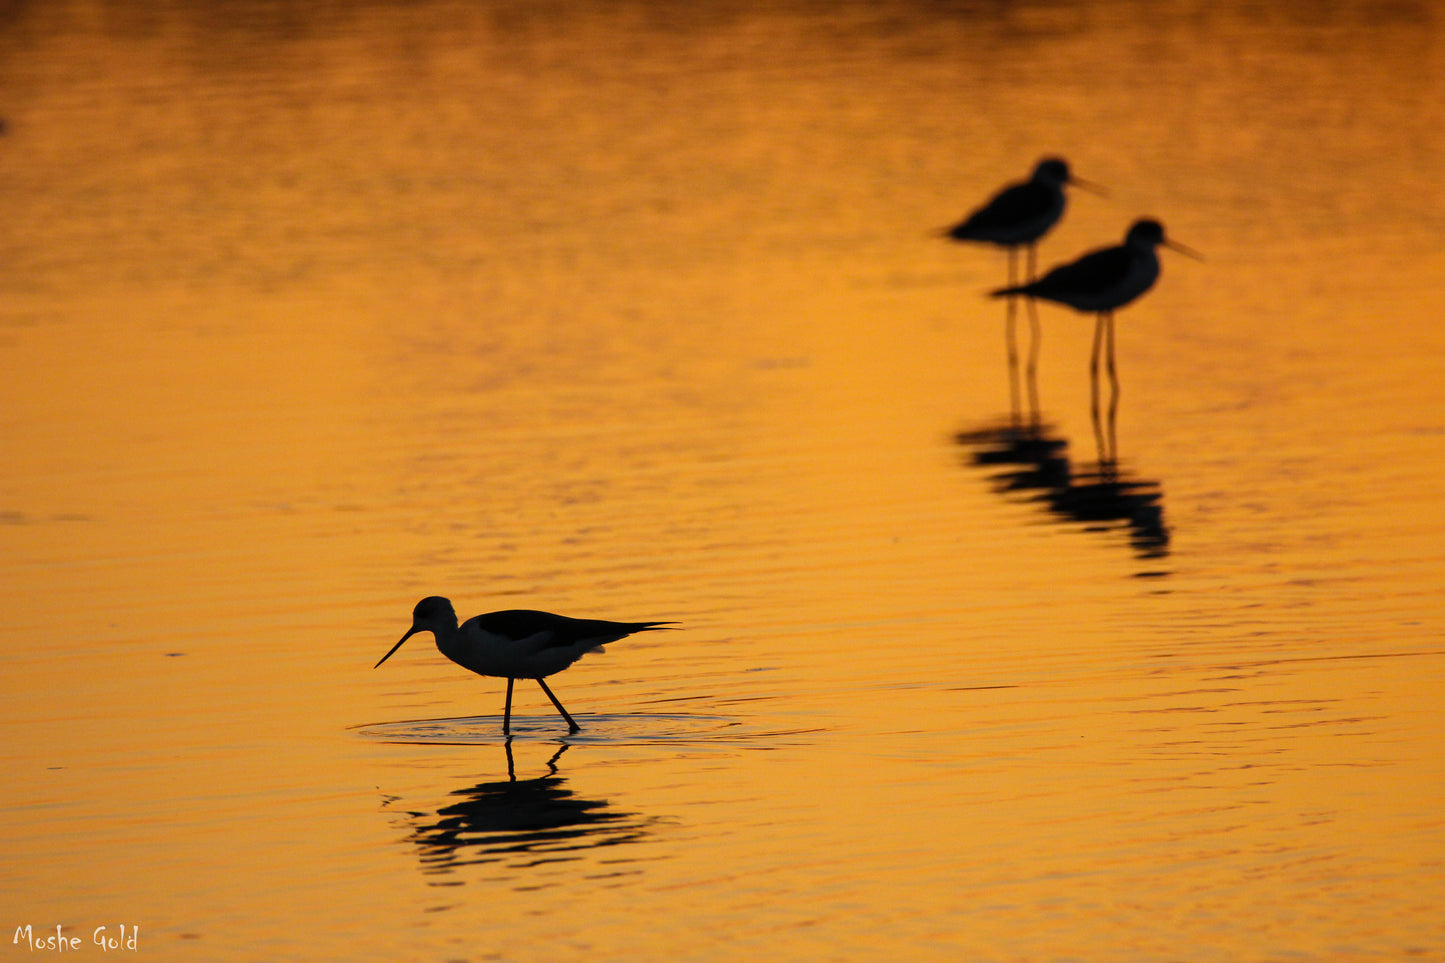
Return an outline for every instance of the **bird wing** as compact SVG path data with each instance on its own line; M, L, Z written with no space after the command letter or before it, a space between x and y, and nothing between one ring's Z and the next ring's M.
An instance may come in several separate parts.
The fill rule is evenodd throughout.
M1124 247L1111 247L1089 253L1072 262L1056 267L1031 284L1022 286L1022 290L1044 296L1057 292L1081 294L1102 293L1110 290L1128 274L1132 264L1132 253Z
M1019 224L1044 216L1052 207L1055 202L1054 193L1048 188L1032 181L1007 187L985 205L949 231L950 236L960 240L967 240L981 233L986 234L1015 227Z
M541 636L539 649L573 646L583 642L591 642L599 645L618 640L633 633L661 627L669 623L654 622L632 623L578 619L532 610L509 610L480 615L471 620L479 629L496 636L515 639L527 639Z

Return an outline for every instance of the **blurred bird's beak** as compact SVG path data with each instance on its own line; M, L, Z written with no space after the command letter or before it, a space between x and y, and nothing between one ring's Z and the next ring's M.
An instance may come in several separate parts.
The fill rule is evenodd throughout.
M391 649L388 653L379 660L374 667L378 667L395 653L405 641L418 631L414 625Z
M1200 261L1204 260L1203 254L1187 246L1168 239L1166 239L1161 243L1166 247L1192 258Z
M1094 182L1078 178L1071 175L1068 181L1070 185L1102 197L1108 197L1108 190L1104 186Z

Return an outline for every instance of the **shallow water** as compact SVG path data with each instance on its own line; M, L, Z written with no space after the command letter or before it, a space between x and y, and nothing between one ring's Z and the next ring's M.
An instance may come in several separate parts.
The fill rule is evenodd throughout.
M388 4L119 7L78 2L16 7L0 34L4 234L0 241L0 552L4 603L4 930L81 937L139 926L135 956L162 959L595 959L1358 960L1445 958L1441 572L1445 255L1441 255L1442 16L1438 4L920 4ZM1040 429L1023 439L1011 424L1000 305L981 296L1005 274L1002 254L943 243L935 232L1053 151L1110 194L1078 194L1040 254L1046 265L1116 240L1135 216L1154 215L1206 261L1164 255L1160 285L1119 315L1118 465L1103 467L1089 400L1090 319L1044 306ZM511 743L499 735L503 681L469 676L418 639L372 670L425 594L449 595L463 614L523 606L605 619L678 619L684 629L616 642L552 680L584 731L571 738L535 685L519 683Z

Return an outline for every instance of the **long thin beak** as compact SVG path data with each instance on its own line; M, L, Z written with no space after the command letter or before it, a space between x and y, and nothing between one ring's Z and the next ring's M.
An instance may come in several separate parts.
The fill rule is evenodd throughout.
M1104 186L1094 182L1070 176L1068 183L1073 186L1102 197L1108 197L1108 190Z
M379 660L374 667L378 667L400 648L403 643L419 630L414 625L391 649L388 653Z
M1167 239L1162 242L1164 246L1197 260L1203 261L1204 257L1201 253L1185 245Z

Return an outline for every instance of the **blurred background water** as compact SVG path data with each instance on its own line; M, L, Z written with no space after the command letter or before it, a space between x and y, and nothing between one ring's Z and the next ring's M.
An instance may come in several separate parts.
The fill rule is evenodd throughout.
M1445 957L1441 589L1445 195L1441 194L1445 9L1438 3L850 2L103 2L10 3L0 25L0 377L4 931L78 936L139 926L137 956L160 959L574 959L1367 960ZM1002 305L982 295L1005 279L1002 252L946 243L937 233L1050 153L1110 192L1078 195L1040 252L1046 266L1116 240L1136 216L1155 216L1206 261L1172 256L1156 289L1119 314L1119 464L1101 476L1087 374L1091 319L1044 305L1040 435L1027 451L1009 433ZM535 685L519 683L512 742L499 736L502 689L415 643L373 672L422 595L449 595L462 615L519 607L622 620L678 619L686 630L626 639L552 680L585 731L571 738Z

